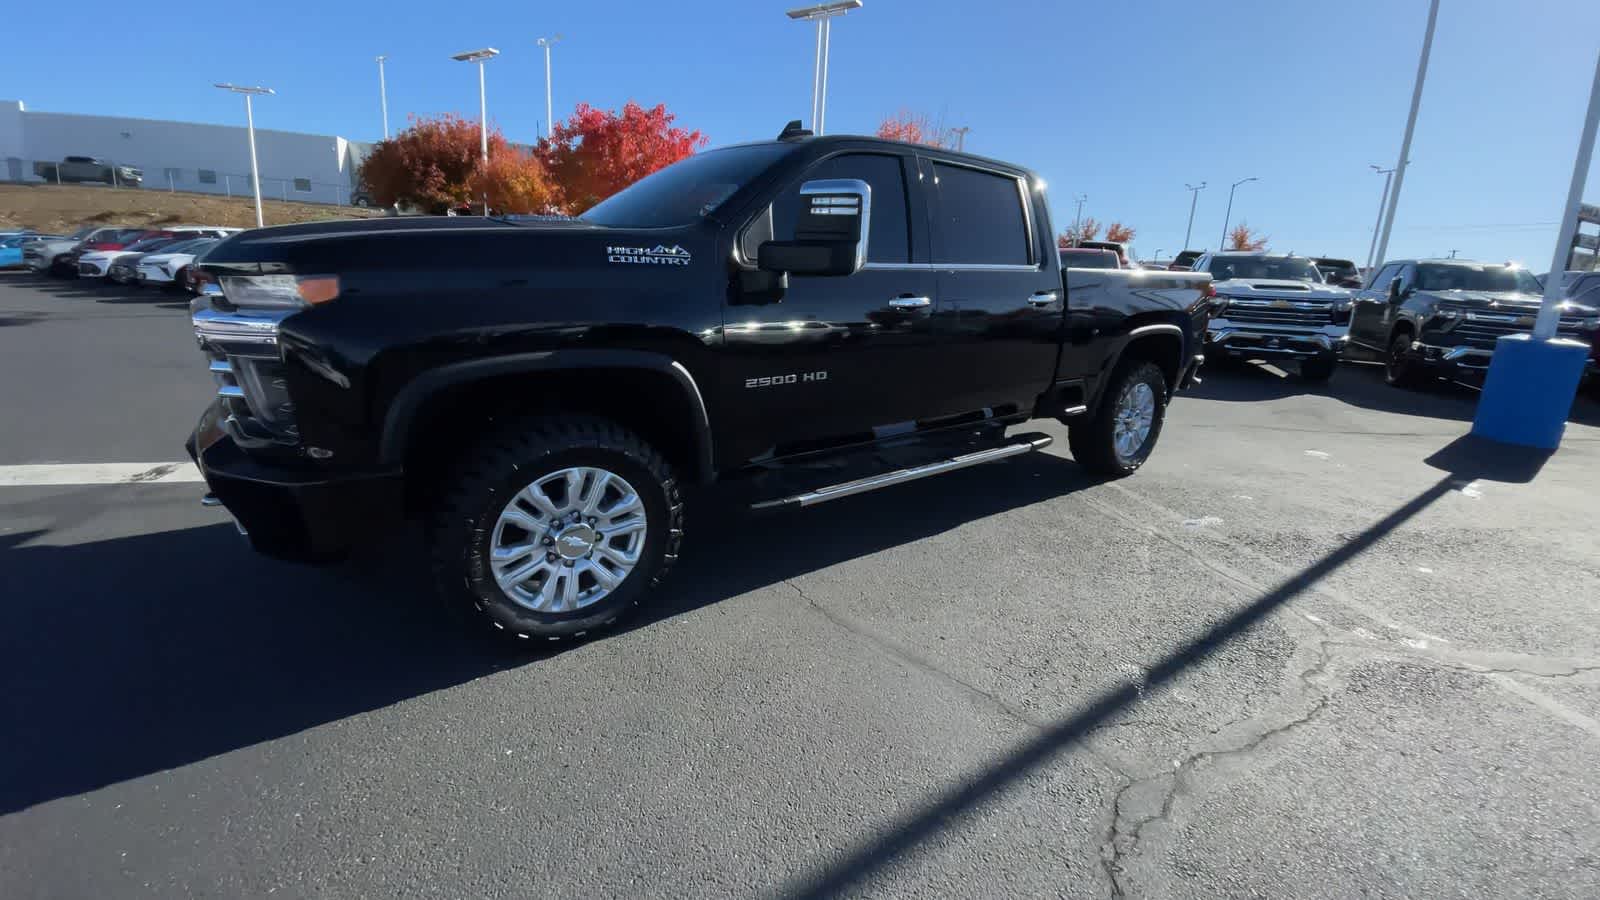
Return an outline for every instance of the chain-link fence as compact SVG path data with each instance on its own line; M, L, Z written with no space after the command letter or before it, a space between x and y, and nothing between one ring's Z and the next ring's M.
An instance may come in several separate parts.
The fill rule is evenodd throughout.
M81 184L123 189L152 190L209 194L234 197L251 197L253 193L250 174L201 168L152 166L124 160L73 158L55 161L31 160L6 158L0 166L0 181L40 184ZM260 177L262 199L338 205L354 204L360 192L354 191L349 183L329 182L307 178L264 174Z

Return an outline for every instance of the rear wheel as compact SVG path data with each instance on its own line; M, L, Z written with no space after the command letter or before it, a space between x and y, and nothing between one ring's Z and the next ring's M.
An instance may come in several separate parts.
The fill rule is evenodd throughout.
M1329 357L1312 357L1301 360L1299 364L1299 372L1302 379L1309 381L1320 382L1329 380L1335 372L1337 367L1337 359Z
M1385 359L1385 379L1390 385L1409 388L1417 386L1421 380L1420 366L1411 358L1411 349L1412 337L1409 331L1402 330L1396 332L1392 338Z
M452 475L429 525L430 550L438 588L447 598L470 602L495 627L521 639L554 639L577 636L612 623L638 605L676 559L682 532L682 503L668 463L637 436L613 422L587 417L526 419L499 432L470 452Z
M1092 418L1069 427L1069 444L1076 462L1093 471L1116 477L1132 474L1144 463L1156 445L1164 420L1167 392L1166 380L1160 368L1147 360L1136 359L1123 362L1114 372L1103 396L1102 402Z

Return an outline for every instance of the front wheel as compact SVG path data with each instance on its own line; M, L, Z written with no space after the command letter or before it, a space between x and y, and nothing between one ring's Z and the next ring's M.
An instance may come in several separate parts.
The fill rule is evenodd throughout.
M1411 336L1409 332L1399 331L1392 337L1385 359L1385 380L1389 385L1405 388L1416 387L1421 380L1418 363L1411 358Z
M1300 360L1299 372L1302 379L1314 382L1323 382L1329 380L1335 372L1337 367L1337 359L1329 357L1312 357Z
M429 524L430 550L438 589L448 599L467 600L499 630L523 639L556 639L580 635L610 624L634 608L675 562L682 533L682 504L674 476L666 461L638 436L611 421L573 416L525 420L499 431L467 454L452 476Z
M1166 379L1160 368L1147 360L1131 360L1123 363L1115 370L1105 390L1101 404L1091 419L1069 427L1069 445L1076 461L1090 470L1115 477L1130 475L1146 461L1158 440L1164 420L1167 394Z

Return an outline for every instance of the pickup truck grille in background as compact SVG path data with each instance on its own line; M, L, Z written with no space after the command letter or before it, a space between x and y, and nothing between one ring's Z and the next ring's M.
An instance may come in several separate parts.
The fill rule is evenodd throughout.
M277 324L286 313L275 315L226 314L207 309L194 314L193 321L197 338L209 361L209 368L218 388L217 394L227 412L223 425L235 439L246 444L298 444L299 433L277 342Z
M1308 301L1293 301L1286 307L1273 306L1271 300L1255 305L1258 301L1230 301L1220 315L1231 322L1319 328L1332 323L1332 305L1327 303L1316 303L1314 307Z
M1498 338L1507 335L1532 332L1532 324L1522 325L1517 324L1519 318L1531 319L1532 315L1523 317L1509 316L1490 318L1485 317L1462 319L1449 332L1457 341L1470 346L1493 349ZM1561 318L1558 327L1558 336L1586 340L1587 336L1579 329L1579 320L1575 318Z

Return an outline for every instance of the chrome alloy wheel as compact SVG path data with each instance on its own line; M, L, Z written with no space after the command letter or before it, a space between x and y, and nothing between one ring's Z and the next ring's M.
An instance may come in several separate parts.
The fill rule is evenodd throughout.
M1148 383L1136 380L1125 388L1118 399L1114 420L1113 442L1118 459L1124 463L1135 459L1149 438L1155 415L1155 395Z
M578 467L551 472L526 486L513 497L497 518L490 543L490 566L498 586L515 603L537 612L569 612L593 605L616 589L640 561L647 533L646 511L638 492L621 476L600 468Z

